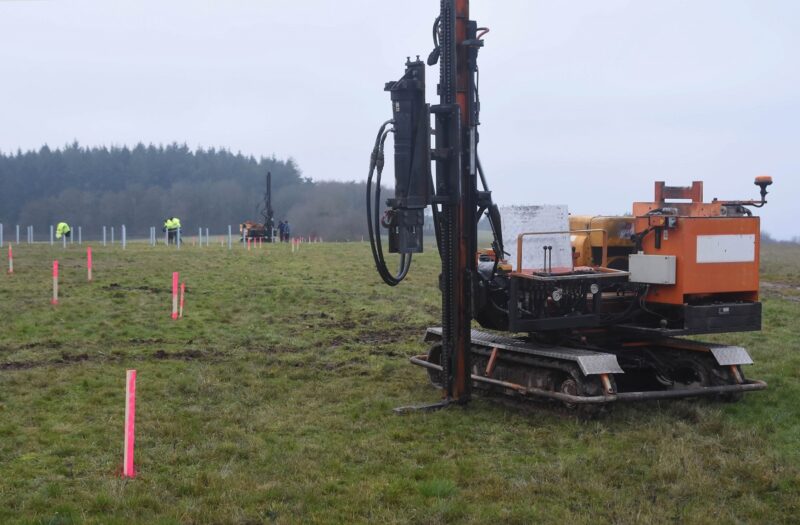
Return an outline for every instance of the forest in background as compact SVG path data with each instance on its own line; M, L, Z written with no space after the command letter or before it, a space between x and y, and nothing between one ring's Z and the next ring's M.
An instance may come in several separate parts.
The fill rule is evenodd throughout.
M49 234L49 226L63 220L74 226L82 226L85 238L98 237L103 226L125 225L129 236L147 236L151 225L160 228L165 218L173 215L180 218L187 235L192 235L200 227L208 227L211 232L220 233L246 220L261 220L266 172L272 173L272 203L275 221L289 219L295 235L313 235L332 240L360 240L366 234L364 183L316 181L304 176L293 159L279 159L274 156L257 158L214 148L193 150L184 144L156 145L139 144L134 147L86 147L73 143L62 148L52 149L46 146L34 151L20 151L10 154L0 153L0 223L6 224L6 235L10 235L13 225L33 226L38 240Z
M150 145L139 144L134 147L82 147L77 142L55 150L45 146L37 150L9 154L0 152L0 223L5 225L6 236L10 239L15 225L20 224L23 238L27 225L33 225L37 240L45 240L49 234L49 226L64 221L74 226L81 226L85 239L99 238L103 226L126 226L129 237L146 237L151 226L161 227L165 218L175 216L180 218L186 235L195 235L198 227L209 228L212 233L220 234L246 220L261 221L266 172L272 172L273 205L275 222L289 219L294 235L317 236L330 240L359 240L366 235L365 182L316 181L304 176L292 158L282 160L274 156L257 158L214 148L193 150L184 144ZM764 231L761 238L767 243L779 242ZM391 190L384 188L382 201L391 196ZM431 230L431 220L426 220L426 230ZM483 220L480 229L489 230ZM797 243L800 237L784 242Z

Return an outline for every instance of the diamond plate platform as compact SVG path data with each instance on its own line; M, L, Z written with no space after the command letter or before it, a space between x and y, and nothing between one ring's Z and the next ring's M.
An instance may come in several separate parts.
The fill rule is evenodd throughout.
M736 346L732 346L711 344L707 344L711 352L719 365L723 366L732 365L748 365L753 364L753 361L746 349Z

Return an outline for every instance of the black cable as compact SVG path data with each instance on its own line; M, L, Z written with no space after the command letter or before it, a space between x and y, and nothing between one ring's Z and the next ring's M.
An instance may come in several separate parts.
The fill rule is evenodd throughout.
M388 269L382 249L382 243L379 229L376 238L377 249L382 267L385 272L384 279L387 283L393 281L392 287L404 279L410 269L411 259L411 254L401 254L400 265L397 276L392 276ZM376 228L379 228L379 213L382 171L383 171L384 147L385 141L389 133L393 133L394 129L388 129L382 135L380 142L378 156L378 167L376 175L376 186L374 215Z
M381 177L384 165L384 145L388 134L393 132L393 129L386 129L388 125L393 124L393 120L387 120L379 129L371 156L367 184L366 199L368 230L371 249L378 273L388 285L395 286L403 280L409 271L411 263L411 254L401 254L400 265L396 275L392 275L387 266L382 247L379 212L380 207ZM372 185L374 176L376 185L373 210Z
M476 152L476 160L478 173L481 181L484 191L488 192L490 191L488 185L479 157Z

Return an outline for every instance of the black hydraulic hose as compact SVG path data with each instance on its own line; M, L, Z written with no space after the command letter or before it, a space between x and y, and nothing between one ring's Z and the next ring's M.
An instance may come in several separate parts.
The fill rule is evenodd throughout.
M404 279L410 269L411 259L411 254L401 254L400 265L397 276L392 276L388 270L382 248L382 243L379 229L380 225L379 216L380 197L381 187L381 180L384 162L384 147L385 141L389 133L393 133L394 129L388 129L383 133L379 144L378 159L378 163L376 177L374 220L376 227L376 244L379 257L386 275L395 285ZM388 279L383 279L388 283Z
M501 228L501 224L498 224L500 217L499 210L493 203L486 211L486 215L492 231L493 237L493 247L496 255L494 268L492 273L496 274L498 265L500 260L505 254ZM479 156L476 155L476 159L477 169L484 191L488 192L490 191Z
M490 191L487 182L479 157L476 154L476 158L477 170L479 175L484 191Z
M388 285L395 286L403 280L409 271L411 263L411 254L402 254L397 275L392 275L387 266L383 252L380 234L380 221L379 217L381 176L384 163L384 157L383 148L386 138L394 130L385 128L394 122L390 119L381 126L377 135L371 156L369 172L367 182L366 201L368 229L371 249L378 273ZM374 176L376 185L373 210L372 186Z

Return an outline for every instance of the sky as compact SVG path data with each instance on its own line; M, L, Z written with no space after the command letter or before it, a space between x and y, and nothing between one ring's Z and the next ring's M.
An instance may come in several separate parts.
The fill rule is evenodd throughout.
M632 201L652 201L654 180L682 186L703 179L706 198L741 199L758 197L753 177L767 173L775 178L767 206L760 211L763 229L779 239L800 236L794 208L800 196L800 2L793 0L626 1L622 0L472 0L472 18L491 29L480 55L481 129L480 155L496 202L503 204L567 204L572 213L629 213ZM432 48L431 29L440 2L433 0L306 0L302 1L200 0L0 0L0 151L60 146L76 140L85 146L180 142L193 147L222 147L249 155L293 157L307 176L319 180L365 180L371 145L378 125L392 115L383 83L401 76L406 55L427 57ZM429 101L434 102L434 82L429 82Z

